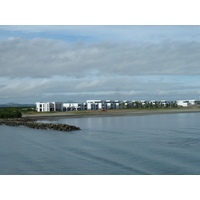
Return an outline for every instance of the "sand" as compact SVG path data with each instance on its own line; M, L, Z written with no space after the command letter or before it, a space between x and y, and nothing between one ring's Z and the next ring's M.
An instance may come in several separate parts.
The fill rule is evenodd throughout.
M51 119L70 118L76 118L95 117L108 117L127 116L134 116L149 115L166 114L185 113L191 113L200 112L200 108L180 108L178 109L125 109L117 110L97 111L75 111L63 112L43 113L27 114L23 114L22 117L27 117L37 119Z

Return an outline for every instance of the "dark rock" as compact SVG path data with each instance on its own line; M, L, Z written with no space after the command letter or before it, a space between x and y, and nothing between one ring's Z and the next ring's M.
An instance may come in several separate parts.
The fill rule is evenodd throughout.
M34 122L35 120L27 118L19 118L15 119L8 119L0 120L0 125L15 126L25 126L30 128L39 129L44 129L49 130L47 129L61 131L65 131L82 130L79 127L73 126L66 124L55 124L49 123L51 124L45 123L36 123Z

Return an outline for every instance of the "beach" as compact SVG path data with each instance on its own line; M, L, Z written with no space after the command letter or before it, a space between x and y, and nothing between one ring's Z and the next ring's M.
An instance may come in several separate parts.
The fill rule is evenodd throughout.
M189 113L200 112L200 108L194 107L196 108L189 108L169 109L123 109L111 110L103 111L99 110L89 111L76 111L60 112L44 113L46 112L41 113L27 114L23 114L22 117L27 117L37 119L54 119L69 118L73 118L100 117L108 117L127 116L132 116L151 115L166 114L185 113Z

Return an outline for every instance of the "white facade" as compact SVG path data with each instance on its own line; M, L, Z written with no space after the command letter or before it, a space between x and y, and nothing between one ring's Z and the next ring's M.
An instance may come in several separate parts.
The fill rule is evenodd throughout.
M36 108L38 112L42 112L59 111L66 111L83 110L92 110L111 109L116 109L120 107L121 103L120 101L116 100L115 101L109 100L87 100L86 103L68 103L50 102L36 102ZM127 102L126 100L126 104L127 106Z
M87 100L86 102L87 106L87 110L99 110L104 108L104 102L101 100Z
M177 105L183 107L187 107L188 105L188 103L183 100L179 100L178 102L177 100Z
M125 107L133 106L133 103L140 103L143 105L150 103L154 106L156 101L153 100L149 101L141 100L143 101L131 101L123 100L125 101L111 100L87 100L86 103L71 103L51 102L36 102L36 108L38 112L42 112L59 111L65 111L90 110L113 109L117 109L121 107ZM178 104L176 105L184 107L195 105L196 101L194 100L180 100L175 102ZM158 102L160 103L160 104L164 106L167 105L168 101L163 100Z
M115 109L119 108L120 104L121 103L117 100L111 101L113 100L88 100L86 101L87 105L87 110L94 110L109 109Z
M81 110L85 110L85 104L81 103L63 103L63 111L68 111Z
M63 103L55 102L36 102L36 110L39 112L43 112L58 111L63 111L62 104Z
M178 100L177 103L178 107L179 106L185 107L195 105L195 100Z

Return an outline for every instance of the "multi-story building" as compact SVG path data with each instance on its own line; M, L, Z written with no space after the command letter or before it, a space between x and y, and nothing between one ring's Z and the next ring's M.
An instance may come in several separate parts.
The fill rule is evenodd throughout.
M108 109L129 108L129 107L136 108L152 108L169 107L173 107L176 103L176 105L184 107L188 106L195 105L195 100L189 100L173 101L175 102L169 101L164 101L166 100L158 101L153 100L149 101L142 100L140 101L131 101L123 100L125 101L113 100L87 100L86 103L71 103L51 102L36 102L36 108L38 112L62 111L86 110L95 110Z
M63 111L63 107L62 106L63 104L59 102L36 102L36 110L39 112L43 112L58 111Z
M115 109L119 108L120 104L121 105L120 101L116 100L88 100L86 101L87 105L87 110L94 110L109 109Z
M177 103L178 106L185 107L195 105L195 102L197 101L193 100L178 100Z

